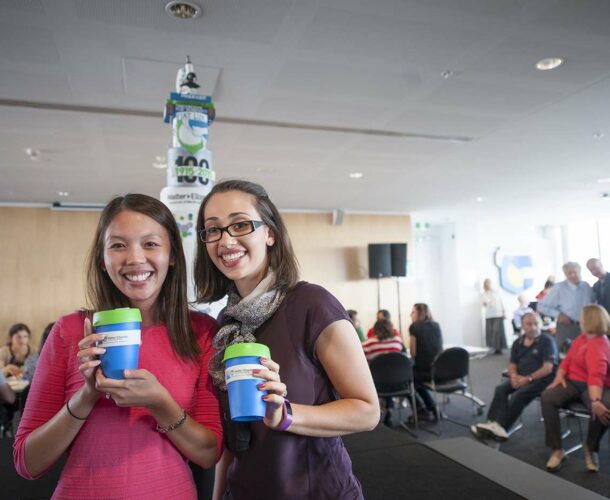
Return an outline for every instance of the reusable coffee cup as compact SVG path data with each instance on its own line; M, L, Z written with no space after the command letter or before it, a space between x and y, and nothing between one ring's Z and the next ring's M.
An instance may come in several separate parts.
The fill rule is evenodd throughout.
M270 358L270 351L268 347L262 344L254 343L238 343L230 346L226 349L223 359L225 366L225 378L228 394L231 419L235 421L251 421L260 420L265 416L266 404L262 397L268 392L259 390L258 386L264 379L255 377L251 372L255 369L265 369L260 363L259 357Z
M96 333L106 335L96 346L105 348L106 352L100 356L102 373L108 378L117 379L124 379L124 369L134 369L138 368L139 349L141 341L141 314L138 308L121 308L117 309L96 312L93 316L93 325Z

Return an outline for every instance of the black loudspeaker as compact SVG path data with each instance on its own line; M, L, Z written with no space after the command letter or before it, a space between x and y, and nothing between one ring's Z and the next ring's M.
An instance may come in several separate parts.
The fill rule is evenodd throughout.
M369 277L374 279L392 276L392 265L391 244L368 244Z
M407 277L407 243L391 243L391 275L395 277Z

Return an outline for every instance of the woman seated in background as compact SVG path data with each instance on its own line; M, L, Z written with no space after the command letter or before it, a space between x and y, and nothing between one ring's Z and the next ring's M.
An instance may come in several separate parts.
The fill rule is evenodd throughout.
M369 362L377 356L381 354L392 352L399 352L404 351L404 346L400 336L396 335L396 331L390 321L386 319L380 319L375 324L373 328L374 336L366 341L362 344L367 361Z
M589 424L586 443L583 449L586 467L590 471L595 472L599 471L598 450L600 441L610 421L610 342L606 336L610 330L610 318L605 309L598 305L588 305L583 308L580 319L582 333L574 340L558 370L554 380L542 394L542 411L544 419L546 443L553 451L546 465L548 471L556 472L567 457L562 447L562 442L559 409L571 402L580 400L588 407L592 414Z
M436 404L425 383L431 382L431 371L432 361L442 350L443 339L439 324L433 320L431 313L427 304L423 303L415 303L411 312L412 323L409 328L409 346L410 354L414 362L414 379L416 387L419 418L432 419L436 418Z
M35 372L39 357L48 336L55 323L56 322L49 322L43 331L40 340L37 353L32 354L26 358L23 369L23 377L31 382L33 378Z
M9 341L6 346L0 347L0 368L6 377L13 376L20 378L23 372L23 366L26 358L37 351L29 344L31 332L27 325L23 323L18 323L11 326L9 330Z
M384 309L379 309L376 315L376 321L383 320L391 321L391 315L389 311ZM375 331L373 326L368 330L367 334L367 338L370 339L375 337ZM395 327L393 330L394 336L400 337L400 333Z

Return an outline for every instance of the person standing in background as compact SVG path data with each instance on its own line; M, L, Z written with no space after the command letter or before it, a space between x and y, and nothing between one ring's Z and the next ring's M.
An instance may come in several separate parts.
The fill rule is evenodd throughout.
M538 312L542 315L551 316L557 320L556 335L556 342L560 353L567 339L571 341L579 336L581 332L579 321L581 312L584 306L594 303L594 295L590 285L581 279L581 269L579 264L575 262L568 262L563 265L563 269L566 279L554 286L551 290L538 304Z
M491 281L489 278L484 280L483 285L482 302L485 309L486 325L486 345L493 350L495 354L501 354L503 349L507 348L504 325L505 312L501 297L498 291L492 288Z
M610 273L606 272L601 261L596 258L592 258L587 261L586 265L591 274L599 279L593 286L593 292L595 296L596 302L610 312Z

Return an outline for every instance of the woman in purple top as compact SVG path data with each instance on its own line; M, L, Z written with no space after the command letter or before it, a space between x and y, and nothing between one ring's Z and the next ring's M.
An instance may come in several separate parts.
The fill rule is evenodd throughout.
M198 300L202 302L216 301L228 294L228 304L222 313L221 328L213 341L217 352L210 364L210 372L219 390L225 413L224 419L228 433L225 452L216 469L214 499L287 499L362 499L361 487L351 470L351 462L339 435L373 429L379 421L379 405L375 389L361 345L347 314L335 297L319 286L298 281L298 268L287 231L279 213L262 186L245 181L233 180L217 184L201 205L197 225L199 238L195 267L195 278ZM227 346L234 343L256 341L269 346L273 360L261 358L262 369L255 374L265 381L258 386L266 392L266 414L263 420L246 424L231 423L228 411L222 356Z

